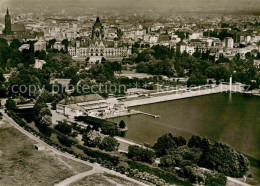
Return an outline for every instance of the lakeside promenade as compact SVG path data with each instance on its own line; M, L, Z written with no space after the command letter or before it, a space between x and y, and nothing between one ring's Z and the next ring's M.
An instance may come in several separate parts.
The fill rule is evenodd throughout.
M210 88L199 87L195 87L189 90L190 89L183 89L160 92L153 94L149 95L145 97L129 100L122 101L121 103L128 107L140 106L143 105L156 103L169 101L194 97L206 95L221 93L229 93L231 88L232 92L240 93L243 93L243 89L242 85L231 85L233 86L221 84L220 85Z

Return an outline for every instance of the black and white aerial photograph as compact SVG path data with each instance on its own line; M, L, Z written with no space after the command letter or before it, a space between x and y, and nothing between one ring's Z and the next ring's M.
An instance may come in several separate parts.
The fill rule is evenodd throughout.
M0 186L238 186L260 186L260 0L0 0Z

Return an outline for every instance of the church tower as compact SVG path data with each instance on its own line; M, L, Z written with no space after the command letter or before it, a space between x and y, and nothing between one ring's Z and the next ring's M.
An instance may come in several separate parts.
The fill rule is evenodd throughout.
M93 41L95 39L101 39L99 40L103 39L104 35L103 31L103 27L99 17L98 18L97 16L96 21L92 29L92 37Z
M7 9L5 17L5 27L4 34L7 35L11 35L12 34L11 29L11 16L10 16L8 8Z

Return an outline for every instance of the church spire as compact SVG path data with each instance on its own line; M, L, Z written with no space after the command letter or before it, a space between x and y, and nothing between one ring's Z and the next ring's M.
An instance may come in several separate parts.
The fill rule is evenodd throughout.
M10 17L8 6L7 8L5 18L5 27L4 34L7 35L11 35L11 15Z

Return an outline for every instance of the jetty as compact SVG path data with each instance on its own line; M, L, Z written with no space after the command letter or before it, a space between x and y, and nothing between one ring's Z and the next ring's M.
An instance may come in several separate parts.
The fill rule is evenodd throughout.
M138 110L139 111L135 111L136 113L145 115L150 116L156 118L160 118L160 116L158 115L156 115L148 113L143 112Z

